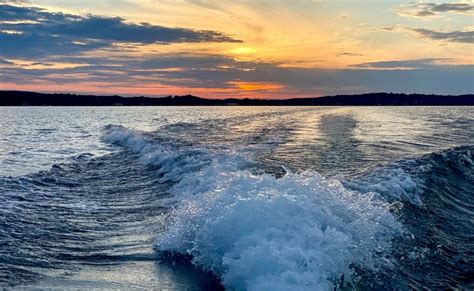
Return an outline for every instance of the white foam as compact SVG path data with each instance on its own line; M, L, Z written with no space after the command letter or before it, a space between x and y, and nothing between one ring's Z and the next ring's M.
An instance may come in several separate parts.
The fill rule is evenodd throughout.
M382 254L390 251L392 237L401 232L401 227L389 210L389 204L374 200L372 195L364 195L346 190L337 180L327 180L312 170L301 174L289 174L279 179L269 175L254 175L247 171L221 171L220 165L213 164L194 175L189 175L174 187L175 194L183 198L172 214L168 230L158 236L157 248L162 251L178 252L192 255L194 262L219 275L225 287L237 290L328 290L333 288L334 281L344 274L346 278L351 278L353 264L366 269L375 269L379 266L388 266Z
M326 179L314 171L308 171L300 174L290 173L278 179L271 175L255 175L245 167L251 163L237 152L229 150L216 151L195 148L173 149L149 142L144 134L121 128L113 128L104 139L123 146L140 154L140 161L157 166L164 179L176 182L170 191L174 194L174 208L170 215L166 230L158 235L156 247L160 250L192 255L194 263L217 274L226 288L238 290L326 290L333 289L335 281L342 277L350 280L355 265L365 269L390 268L390 262L383 256L389 253L393 237L401 233L401 226L390 212L390 204L378 199L373 193L364 194L347 190L338 180Z

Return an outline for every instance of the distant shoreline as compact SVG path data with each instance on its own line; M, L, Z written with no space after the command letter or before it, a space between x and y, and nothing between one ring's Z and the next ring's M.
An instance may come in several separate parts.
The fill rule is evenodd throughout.
M220 99L210 99L198 97L190 95L182 96L154 97L133 97L86 95L68 94L53 94L18 91L0 91L0 106L474 106L474 94L460 95L436 95L414 94L382 93L374 93L354 95L342 95L308 98L274 99L238 99L234 98Z

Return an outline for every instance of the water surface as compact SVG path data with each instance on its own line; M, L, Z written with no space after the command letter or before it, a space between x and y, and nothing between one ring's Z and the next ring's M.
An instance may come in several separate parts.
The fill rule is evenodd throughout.
M0 286L19 287L137 288L204 289L226 288L239 290L288 289L308 290L358 287L367 289L446 288L472 288L474 236L474 179L472 156L474 132L473 107L116 107L102 108L32 107L0 108L0 255Z

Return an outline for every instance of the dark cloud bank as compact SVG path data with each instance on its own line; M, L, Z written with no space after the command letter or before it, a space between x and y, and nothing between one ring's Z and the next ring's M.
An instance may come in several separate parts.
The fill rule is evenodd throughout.
M144 23L136 24L127 22L123 19L118 17L107 17L92 15L75 15L49 12L39 8L0 4L0 31L6 31L10 33L0 32L0 51L3 56L19 56L40 57L45 55L81 53L90 50L110 47L116 43L141 45L158 43L162 44L186 42L238 42L240 41L217 31L195 30L181 28L172 28Z
M456 3L416 3L403 6L400 10L400 14L404 15L416 17L430 17L434 16L439 13L445 13L468 14L474 11L474 6L472 3L458 2Z
M433 40L450 42L457 43L467 43L471 44L474 43L474 31L463 31L441 32L428 29L418 28L407 28L407 29L416 33L422 37L427 38Z

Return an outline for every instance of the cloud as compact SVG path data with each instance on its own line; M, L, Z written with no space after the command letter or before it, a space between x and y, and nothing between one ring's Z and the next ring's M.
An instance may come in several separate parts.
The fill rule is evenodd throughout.
M415 3L406 5L402 5L398 10L398 14L402 16L420 18L431 17L435 16L439 13L444 13L448 12L450 13L470 15L474 9L474 5L471 3L461 2L456 3L442 3L438 4L434 3Z
M107 47L109 44L105 42L93 41L77 42L73 39L50 35L39 35L35 33L13 34L0 32L0 55L10 57L25 57L40 58L48 55L67 54L76 54L95 49Z
M442 58L425 58L423 59L403 60L383 61L363 63L355 65L354 67L359 68L385 69L413 69L434 68L444 64L442 62L450 61L450 59Z
M363 56L363 54L351 52L344 52L337 55L340 56L347 56L354 57Z
M241 42L220 32L204 30L194 30L182 28L172 28L144 23L139 24L126 22L123 18L92 15L76 15L60 13L53 13L40 8L6 5L0 5L0 54L11 56L38 56L58 54L74 54L94 49L111 47L117 44L143 45L148 44L161 44L191 42Z
M69 88L83 88L82 84L95 84L97 92L123 93L136 92L142 88L154 87L153 95L182 94L188 93L197 95L226 97L235 96L248 96L249 90L239 90L235 88L256 88L257 96L280 97L295 97L380 91L452 94L472 93L474 89L472 72L474 65L456 65L448 64L449 59L394 60L361 64L352 69L289 68L270 63L244 62L225 57L208 55L158 55L149 59L127 59L111 61L98 58L67 58L68 61L87 65L63 68L52 65L37 69L33 66L9 66L0 70L0 79L7 83L22 84L43 83L54 87L63 85Z
M429 3L428 6L431 7L431 10L437 12L452 12L457 13L455 12L461 13L465 13L470 12L474 10L474 6L470 3L447 3L439 4Z
M125 23L123 18L108 18L97 16L90 15L77 19L66 19L61 23L55 23L39 27L38 28L46 33L89 39L102 40L124 43L139 43L144 44L161 43L186 42L238 42L238 41L220 33L212 31L201 31L179 28L170 28L148 24L147 23L135 24Z
M30 2L27 0L0 0L0 4L25 4Z
M404 28L413 32L421 37L433 40L440 41L456 43L474 43L474 31L461 31L441 32L433 30L422 28Z
M456 31L442 32L424 28L416 28L405 26L396 25L398 26L393 26L378 28L373 29L377 31L392 32L409 32L419 37L436 41L455 43L465 43L469 44L474 43L474 30L470 27L463 31Z

